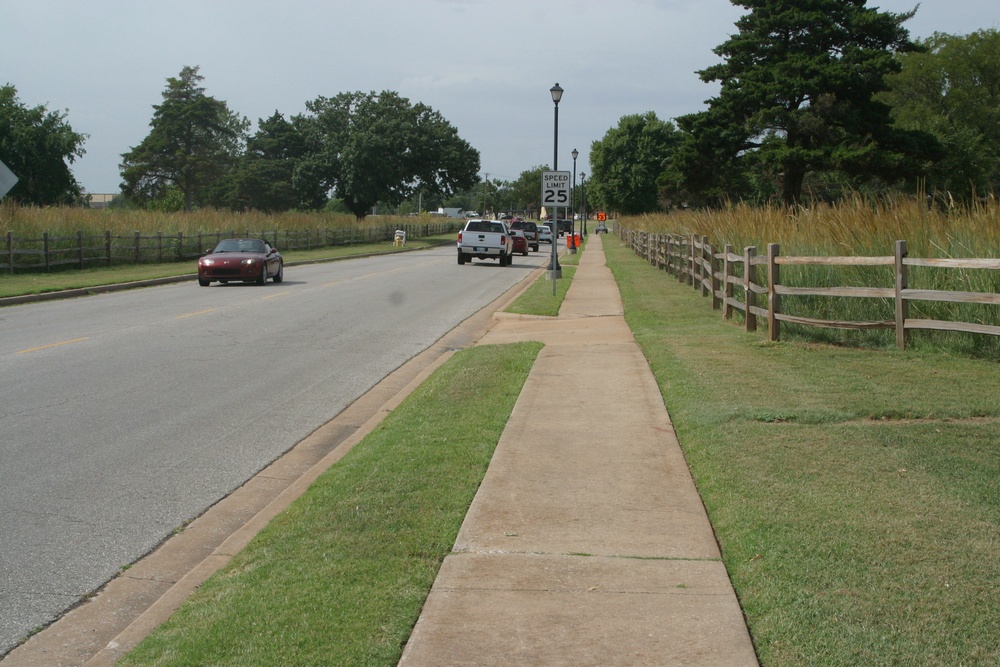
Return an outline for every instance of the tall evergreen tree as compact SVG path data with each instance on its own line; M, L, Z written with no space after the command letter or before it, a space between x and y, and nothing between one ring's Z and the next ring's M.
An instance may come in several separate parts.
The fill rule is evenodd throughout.
M240 165L236 179L233 207L240 209L253 209L272 212L301 208L319 208L326 200L317 201L303 198L295 187L295 171L306 152L304 137L298 126L276 111L270 118L258 120L258 131L248 139L246 152Z
M690 134L689 142L678 155L680 179L688 190L725 192L744 187L747 173L755 170L777 180L784 203L798 203L806 175L811 172L838 172L848 177L895 179L926 169L937 145L925 135L902 132L893 127L888 106L874 97L886 88L885 76L900 69L896 53L917 50L903 25L917 10L896 15L865 6L867 0L732 0L749 11L736 22L738 32L713 51L725 61L698 72L704 82L721 82L720 95L710 100L708 110L676 119L681 128Z
M172 184L184 194L184 210L190 210L196 205L218 205L226 196L219 185L231 176L243 149L249 122L230 110L225 102L209 97L200 85L203 80L198 67L184 67L177 78L168 78L162 104L154 106L154 114L150 123L151 131L139 146L122 155L121 173L124 180L121 190L132 200L144 203L164 195Z

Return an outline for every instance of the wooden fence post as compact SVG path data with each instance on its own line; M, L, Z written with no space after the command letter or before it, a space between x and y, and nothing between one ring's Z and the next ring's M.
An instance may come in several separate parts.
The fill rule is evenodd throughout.
M729 321L732 317L732 309L731 301L733 297L733 286L731 280L731 266L730 257L733 252L733 248L731 244L725 244L724 251L722 273L722 289L723 293L722 302L722 307L724 320Z
M12 275L15 269L14 262L14 245L13 243L14 235L13 231L8 231L6 236L7 238L7 253L9 265L9 271Z
M76 235L77 237L78 263L81 270L84 269L85 264L84 261L83 239L83 235L82 231L77 231Z
M49 271L50 269L49 241L49 236L48 232L43 232L43 252L45 271Z
M773 342L780 340L780 321L776 318L780 311L780 296L776 291L776 287L780 282L780 268L776 261L780 253L780 245L773 243L768 245L768 307L769 315L768 319L769 331L769 340Z
M906 333L905 324L908 317L908 301L902 298L902 291L908 288L908 270L903 260L907 255L907 241L898 239L895 243L895 319L896 341L897 347L901 350L906 348Z
M745 323L745 330L748 332L756 332L756 314L753 309L756 308L756 293L753 288L756 282L755 279L756 268L753 262L756 256L756 246L749 246L744 248L744 295L746 312Z
M685 236L683 237L678 237L677 246L677 272L678 282L682 284L687 281L688 271L689 266L687 256L687 249L689 241L689 237Z
M141 250L141 234L138 230L134 232L134 263L138 264L140 260Z
M702 297L707 297L710 289L714 280L714 259L712 256L712 249L708 241L708 236L701 236L700 269L700 289ZM717 307L715 301L715 295L713 289L713 309ZM709 272L706 277L706 270Z
M688 235L689 250L688 259L687 258L688 272L687 281L689 286L695 286L696 267L695 252L696 245L695 234Z
M106 260L109 267L112 266L112 241L111 234L110 230L106 230L104 235L105 253Z

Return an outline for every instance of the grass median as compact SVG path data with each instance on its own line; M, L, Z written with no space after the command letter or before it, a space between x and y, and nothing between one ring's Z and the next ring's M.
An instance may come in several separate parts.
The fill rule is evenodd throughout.
M562 270L562 277L556 281L556 287L554 296L552 282L544 274L533 282L514 302L507 307L506 312L522 314L556 317L558 313L572 280L586 243L574 254L565 253L559 259L559 265ZM551 255L551 249L545 250Z
M706 298L652 267L610 236L603 245L622 294L628 323L649 360L714 527L762 665L1000 665L1000 590L997 586L1000 559L1000 365L946 354L864 350L796 343L768 343L763 334L749 334L724 320Z
M372 433L314 484L307 493L267 527L225 569L213 577L167 621L125 658L121 665L386 665L396 664L444 557L450 550L541 344L528 343L508 346L480 346L459 353L432 376ZM546 279L535 281L536 296L522 295L520 312L557 314L580 254L568 257L556 300Z
M541 344L526 343L506 346L480 346L457 353L385 419L383 423L321 477L300 499L268 525L227 567L209 579L179 610L119 664L126 665L288 665L396 665L444 557L450 550Z
M44 293L72 289L82 289L104 285L127 283L152 279L197 274L197 262L193 259L187 262L175 262L156 264L128 264L109 267L93 267L81 270L66 268L62 270L47 272L0 273L0 298ZM387 254L401 251L390 241L376 243L335 246L282 253L286 263L328 261L374 254ZM415 250L454 242L454 233L438 236L408 239L405 250Z

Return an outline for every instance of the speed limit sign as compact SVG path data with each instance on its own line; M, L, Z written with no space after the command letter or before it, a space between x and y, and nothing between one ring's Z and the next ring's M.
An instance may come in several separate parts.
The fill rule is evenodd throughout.
M546 207L568 207L570 203L570 186L571 176L569 171L544 171L542 174L542 205Z

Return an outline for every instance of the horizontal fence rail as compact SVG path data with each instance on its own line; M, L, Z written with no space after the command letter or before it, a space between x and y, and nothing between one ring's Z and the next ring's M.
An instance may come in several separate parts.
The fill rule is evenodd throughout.
M7 231L0 271L11 273L22 271L49 271L59 267L88 268L93 266L190 261L196 259L223 239L241 236L265 239L280 250L306 250L353 244L393 241L397 229L403 229L409 239L455 232L459 229L453 221L415 224L302 229L284 229L272 231L232 230L218 230L208 233L143 234L137 231L129 235L112 234L109 230L98 236L79 233L68 236L56 236L45 232L38 238L17 237L12 231Z
M632 229L619 223L615 229L623 243L654 266L676 276L681 283L691 286L706 297L711 296L713 309L721 309L726 321L737 311L743 312L746 331L756 331L759 318L767 323L769 340L780 341L781 322L816 327L860 330L871 329L894 329L897 347L905 349L908 331L920 329L972 333L1000 336L1000 325L951 320L910 318L909 303L919 301L1000 306L1000 293L913 288L909 286L910 266L963 270L1000 270L1000 258L910 258L905 240L896 241L892 256L781 256L779 244L768 244L766 255L759 255L755 246L746 247L737 253L729 243L718 249L705 236L657 234ZM893 313L886 312L886 319L869 321L834 320L798 315L783 310L782 296L797 297L807 296L879 299L893 303ZM893 287L836 285L794 286L782 283L781 266L834 267L890 267L894 280Z

